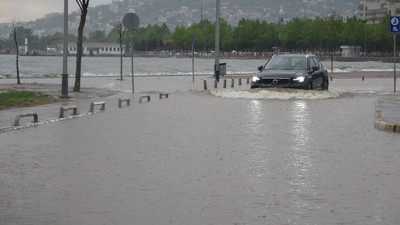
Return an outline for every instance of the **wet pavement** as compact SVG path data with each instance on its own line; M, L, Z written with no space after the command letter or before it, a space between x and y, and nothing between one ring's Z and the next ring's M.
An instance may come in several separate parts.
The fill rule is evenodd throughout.
M127 92L105 98L106 111L94 114L7 132L0 134L0 224L219 224L400 224L400 155L398 134L374 130L375 110L374 105L379 99L398 98L384 89L391 83L366 82L362 84L353 80L336 80L331 85L331 98L323 92L297 92L248 90L245 86L234 90L203 91L201 82L180 86L175 90L167 83L161 88L147 87L139 90L151 95L151 102L138 104L139 94L132 95ZM132 97L131 106L118 108L118 97ZM50 118L57 117L60 105L37 107L47 112L54 108ZM74 103L86 113L91 99ZM158 99L158 90L171 92L168 99Z

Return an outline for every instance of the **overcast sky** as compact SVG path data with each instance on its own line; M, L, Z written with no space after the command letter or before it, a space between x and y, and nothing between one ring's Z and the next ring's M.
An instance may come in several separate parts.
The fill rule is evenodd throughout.
M0 16L0 23L7 23L11 22L15 17L18 22L23 22L43 18L45 14L56 12L64 12L64 0L0 0L0 7L1 11ZM112 2L112 0L90 0L89 7L91 7L104 4L108 4ZM78 6L75 0L69 0L69 12L73 11L78 10Z

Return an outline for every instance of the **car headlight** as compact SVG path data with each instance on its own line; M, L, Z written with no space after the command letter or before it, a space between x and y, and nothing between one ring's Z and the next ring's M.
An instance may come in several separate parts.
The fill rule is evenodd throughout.
M260 80L260 78L256 76L253 76L252 79L253 82L256 82Z
M301 77L298 77L292 80L302 83L300 82L304 82L305 78L304 76L299 76Z

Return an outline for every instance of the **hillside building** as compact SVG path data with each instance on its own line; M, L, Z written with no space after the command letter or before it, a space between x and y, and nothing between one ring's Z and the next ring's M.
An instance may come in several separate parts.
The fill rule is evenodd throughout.
M400 16L400 1L396 0L365 0L361 2L358 8L357 16L358 18L363 20L370 24L376 23L386 14L388 14L392 16Z

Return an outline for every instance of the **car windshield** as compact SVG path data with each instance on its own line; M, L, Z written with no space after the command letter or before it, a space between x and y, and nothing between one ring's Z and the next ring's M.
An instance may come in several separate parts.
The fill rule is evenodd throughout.
M307 68L307 61L305 57L274 57L268 61L264 69L267 70L306 70Z

